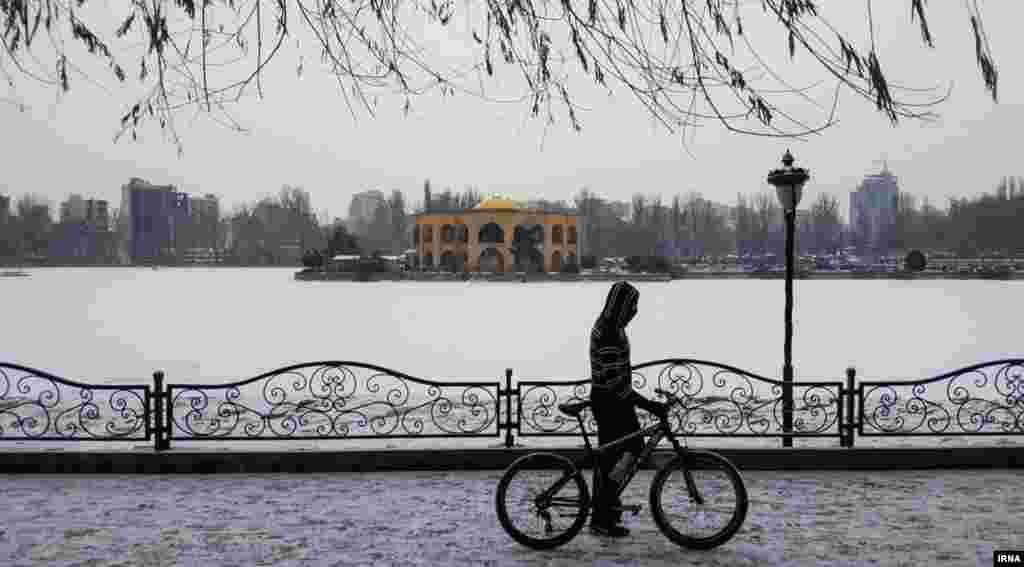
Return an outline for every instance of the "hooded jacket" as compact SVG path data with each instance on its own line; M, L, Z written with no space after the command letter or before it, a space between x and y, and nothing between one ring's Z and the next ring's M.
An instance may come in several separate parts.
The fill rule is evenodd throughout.
M592 384L591 399L598 402L619 400L641 405L647 400L633 391L632 387L629 342L624 329L634 315L639 296L638 290L627 282L615 282L610 289L603 309L592 329L590 343L591 378Z

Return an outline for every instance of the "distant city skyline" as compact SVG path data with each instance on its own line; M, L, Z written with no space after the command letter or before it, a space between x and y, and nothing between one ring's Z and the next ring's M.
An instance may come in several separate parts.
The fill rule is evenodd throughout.
M986 27L1000 70L1000 101L993 104L980 79L963 7L936 5L928 10L936 43L934 51L921 46L919 29L908 21L905 3L877 3L874 7L880 54L887 73L899 85L951 87L951 98L938 108L941 118L934 123L902 122L894 128L869 102L841 92L838 125L806 141L758 138L730 134L711 121L692 133L683 149L680 138L658 128L626 92L609 97L580 81L583 131L577 135L564 120L546 129L542 120L528 119L529 106L482 102L465 96L417 98L408 118L402 116L400 98L383 96L375 119L362 114L353 119L328 74L311 67L300 80L288 62L297 60L298 51L290 45L264 78L265 101L243 100L234 111L250 134L237 134L207 119L178 115L185 154L181 158L155 127L140 131L140 142L112 142L118 119L135 95L130 87L97 87L78 76L67 96L22 79L16 92L0 84L0 100L27 102L25 113L14 104L0 105L4 129L0 149L5 157L0 192L14 196L36 192L56 204L75 192L117 204L121 185L133 176L195 195L217 194L224 212L275 194L286 184L309 191L317 216L344 217L353 195L368 190L403 191L411 206L422 198L422 183L429 178L435 191L475 186L483 193L511 193L552 200L570 200L583 186L610 200L627 201L636 193L669 199L695 191L716 203L735 204L736 195L771 191L764 178L788 147L812 176L804 192L809 203L822 191L842 199L885 160L899 176L902 190L944 207L948 196L969 197L992 189L1003 175L1022 175L1015 139L1024 120L1024 81L1012 61L1023 45L1015 26L1024 14L1024 4L1004 2L983 5ZM765 55L797 85L811 84L820 77L807 71L811 61L798 50L791 65L782 40L764 45ZM863 25L863 8L829 7L842 24ZM112 7L89 5L91 22L118 21ZM99 63L90 69L99 78L110 72Z

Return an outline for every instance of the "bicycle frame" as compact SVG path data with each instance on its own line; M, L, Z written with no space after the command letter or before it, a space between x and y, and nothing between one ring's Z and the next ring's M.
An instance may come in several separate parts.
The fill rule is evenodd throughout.
M584 456L578 461L574 462L574 473L562 477L549 488L536 497L538 503L550 500L552 495L558 491L575 476L582 474L582 470L588 465L596 469L598 465L597 459L603 454L615 449L638 437L645 436L650 437L639 455L632 462L623 481L617 486L616 497L619 497L631 481L642 464L648 460L663 438L668 437L677 455L685 457L687 453L685 446L680 445L676 436L669 426L667 420L661 420L656 424L632 433L595 448L591 446L581 414L576 415L584 441ZM703 500L698 492L688 467L683 467L684 477L690 495L698 505L703 504ZM600 479L601 475L595 476Z

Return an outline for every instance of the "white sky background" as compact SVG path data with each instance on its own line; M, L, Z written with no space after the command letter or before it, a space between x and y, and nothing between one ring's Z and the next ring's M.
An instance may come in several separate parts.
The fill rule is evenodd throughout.
M820 191L836 195L846 216L848 195L864 175L879 170L883 156L900 179L901 189L943 206L948 196L972 196L992 189L1002 175L1022 175L1017 140L1024 122L1023 84L1016 59L1023 45L1018 29L1024 7L1018 0L998 0L979 3L999 71L999 102L994 104L983 87L964 3L934 2L926 4L936 49L924 47L917 23L909 21L910 2L887 0L873 3L881 63L891 82L921 87L952 87L952 97L938 108L942 119L933 125L904 121L894 128L870 103L847 92L840 94L839 125L806 141L757 138L728 133L714 121L689 134L685 153L679 133L671 134L652 120L641 104L619 89L612 98L578 75L570 84L576 102L593 109L579 114L584 131L574 133L562 108L556 108L559 122L545 130L545 120L529 118L529 103L501 104L481 101L465 95L442 97L438 92L413 100L412 113L404 118L401 98L382 96L376 119L358 108L353 120L332 76L323 71L308 32L293 9L289 18L292 35L264 78L265 100L240 103L234 110L249 133L240 135L188 111L176 117L185 152L181 159L154 123L141 130L137 144L128 136L113 142L120 118L133 103L138 56L118 58L130 80L119 86L102 62L77 58L104 87L95 86L73 73L69 95L17 75L16 90L0 85L0 100L18 100L30 106L24 113L13 104L0 104L0 193L38 192L57 204L73 191L120 205L120 186L134 175L156 183L172 183L193 194L212 192L221 197L223 210L276 193L284 183L308 189L316 211L344 218L353 193L372 188L403 191L410 202L421 201L423 180L429 178L436 190L474 185L483 190L568 201L583 185L613 200L627 200L637 192L670 200L673 195L697 191L715 201L733 205L737 191L749 195L769 188L763 179L788 146L813 175L803 197L808 204ZM752 2L743 12L745 31L762 54L794 85L805 85L825 77L806 52L797 49L795 63L789 63L785 35L763 22L759 2ZM822 1L824 16L858 40L867 40L866 3L844 1ZM82 17L106 40L126 14L128 3L121 0L90 1ZM451 39L434 42L435 51L449 56L472 44L464 17L467 2L458 2ZM518 69L503 64L495 52L495 74L509 83L483 83L489 95L511 97L522 93ZM296 76L298 36L307 55L301 79ZM791 97L792 110L807 116L805 103ZM121 41L110 41L116 55L125 51ZM831 90L818 91L818 99L831 102ZM554 38L559 49L566 46L562 32ZM51 69L53 60L44 49L42 61Z

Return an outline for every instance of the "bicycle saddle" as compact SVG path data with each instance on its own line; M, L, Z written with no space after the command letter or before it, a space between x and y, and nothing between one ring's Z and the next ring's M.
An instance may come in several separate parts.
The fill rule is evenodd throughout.
M579 401L580 402L563 403L558 405L558 409L569 416L576 417L584 409L590 406L591 402L589 400Z

